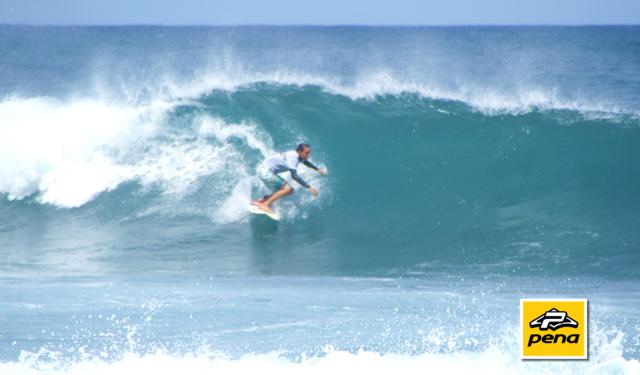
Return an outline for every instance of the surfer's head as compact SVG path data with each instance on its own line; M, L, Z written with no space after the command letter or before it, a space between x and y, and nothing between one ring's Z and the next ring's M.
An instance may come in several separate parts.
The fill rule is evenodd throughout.
M310 145L305 143L299 143L296 149L299 158L302 162L308 159L311 151Z

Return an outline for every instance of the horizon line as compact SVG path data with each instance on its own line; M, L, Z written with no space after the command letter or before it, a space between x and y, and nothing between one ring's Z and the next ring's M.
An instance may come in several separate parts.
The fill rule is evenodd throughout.
M196 23L192 24L168 23L98 23L94 24L84 23L8 23L0 22L0 26L52 27L122 27L126 26L133 27L328 27L354 27L373 28L378 27L382 28L386 27L393 28L425 28L432 27L436 28L459 27L617 27L629 27L640 26L640 23L579 23L555 24L551 23L547 24L542 23L538 24L535 23L527 24L474 23L464 24L360 24L356 23L352 24L342 24L338 23L334 24L313 23L305 24L300 23L282 24L258 23L234 24L216 24Z

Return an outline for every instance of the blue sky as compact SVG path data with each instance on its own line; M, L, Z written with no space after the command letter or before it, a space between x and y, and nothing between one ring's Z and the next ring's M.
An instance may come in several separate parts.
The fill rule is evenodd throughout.
M23 24L128 24L209 25L273 24L284 25L296 24L331 25L337 24L396 25L531 24L640 24L640 0L449 0L445 1L413 0L330 0L316 1L294 0L240 0L226 1L204 0L0 0L0 23Z

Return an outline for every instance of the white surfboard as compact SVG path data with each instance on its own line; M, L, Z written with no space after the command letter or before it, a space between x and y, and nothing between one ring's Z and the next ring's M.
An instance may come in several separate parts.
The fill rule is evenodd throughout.
M277 221L281 220L278 214L274 212L275 213L268 212L261 209L258 206L251 204L248 207L249 212L253 213L254 214L260 214L265 215L272 219L276 221Z

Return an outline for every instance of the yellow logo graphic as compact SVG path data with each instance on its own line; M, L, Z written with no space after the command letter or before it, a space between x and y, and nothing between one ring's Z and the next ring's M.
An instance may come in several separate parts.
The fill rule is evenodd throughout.
M522 333L521 338L523 359L588 359L588 312L586 299L568 299L564 300L556 299L543 300L539 299L521 299L521 321Z

